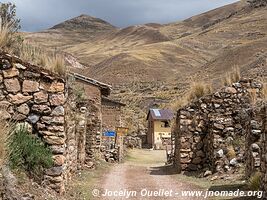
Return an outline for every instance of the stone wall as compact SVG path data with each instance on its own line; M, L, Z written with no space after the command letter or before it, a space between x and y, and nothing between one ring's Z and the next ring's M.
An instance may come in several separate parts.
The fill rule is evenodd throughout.
M24 62L15 57L12 57L6 54L0 54L0 107L1 107L7 110L0 114L17 122L26 122L32 131L32 133L39 137L52 149L54 162L54 166L50 169L47 170L44 178L46 183L52 188L61 193L64 192L63 171L64 173L66 154L66 150L65 146L66 134L64 126L65 122L65 111L64 107L66 94L65 85L65 81L60 77L45 70L40 70L40 68Z
M219 172L223 173L227 171L232 171L244 162L245 152L245 136L247 131L250 127L250 122L256 121L251 114L251 100L255 97L259 98L261 94L260 92L262 85L254 80L244 79L237 83L235 83L230 87L225 87L213 94L205 96L183 108L178 111L177 116L177 121L175 134L175 142L174 163L178 170L194 171L210 169L214 172Z
M265 190L265 199L267 199L267 164L267 105L266 102L262 109L261 114L263 124L262 127L262 140L261 147L262 151L261 168L262 175L261 182L261 188L264 192Z

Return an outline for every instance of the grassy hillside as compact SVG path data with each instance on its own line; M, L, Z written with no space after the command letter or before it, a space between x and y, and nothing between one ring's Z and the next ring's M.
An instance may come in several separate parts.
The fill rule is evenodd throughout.
M129 124L143 120L147 108L153 106L165 106L185 93L192 81L199 81L212 82L215 87L220 87L222 78L235 67L239 67L243 76L260 77L266 80L267 74L266 58L267 46L267 9L265 0L256 0L250 2L242 1L213 10L190 18L183 21L163 25L159 24L150 24L127 27L123 29L119 29L102 20L83 15L55 26L51 29L42 32L25 34L27 39L49 48L56 48L74 55L80 62L86 66L82 73L99 80L114 85L113 97L121 99L128 104L125 116L136 116L136 118L128 117Z

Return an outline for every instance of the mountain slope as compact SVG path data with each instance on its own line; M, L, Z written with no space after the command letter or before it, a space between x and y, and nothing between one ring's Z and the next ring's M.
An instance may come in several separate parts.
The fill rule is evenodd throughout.
M114 86L113 97L123 100L127 105L125 116L136 116L139 120L144 119L144 112L148 107L157 106L168 103L178 98L185 93L192 81L203 81L212 82L215 87L220 87L222 78L235 67L240 67L242 75L250 77L259 77L266 80L267 74L267 13L266 0L253 0L249 2L243 0L190 18L183 21L163 25L159 24L149 24L129 27L122 29L115 28L107 23L89 18L90 23L75 24L75 30L69 28L76 19L68 21L49 30L37 33L31 33L27 35L27 39L38 43L49 48L56 48L69 53L77 57L78 61L84 64L88 68L74 70ZM130 117L128 121L135 124L134 119ZM103 28L98 27L103 24Z

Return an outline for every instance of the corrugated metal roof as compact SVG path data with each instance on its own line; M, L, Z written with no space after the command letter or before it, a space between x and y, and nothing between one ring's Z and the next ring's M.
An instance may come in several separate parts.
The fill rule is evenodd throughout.
M147 118L147 120L150 114L151 116L154 120L171 120L175 117L174 116L173 112L169 109L150 109L148 113Z

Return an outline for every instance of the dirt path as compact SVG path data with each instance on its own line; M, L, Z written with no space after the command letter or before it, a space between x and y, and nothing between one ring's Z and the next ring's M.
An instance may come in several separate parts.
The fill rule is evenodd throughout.
M99 187L99 197L95 198L96 199L114 200L125 199L155 199L159 200L164 199L201 199L203 198L183 197L181 195L181 191L201 190L199 188L191 184L180 181L171 174L169 170L164 163L166 159L165 156L165 151L136 150L132 150L129 155L129 157L124 164L118 164L113 167L108 174L104 175L103 179ZM154 192L153 194L150 192ZM104 195L108 194L108 196Z

